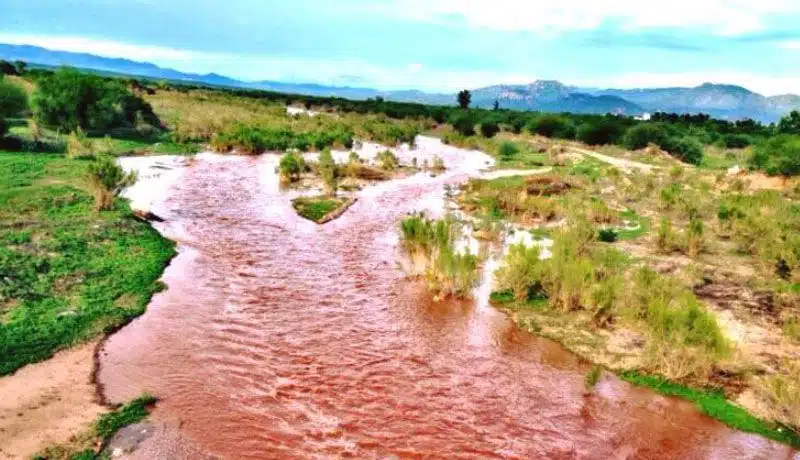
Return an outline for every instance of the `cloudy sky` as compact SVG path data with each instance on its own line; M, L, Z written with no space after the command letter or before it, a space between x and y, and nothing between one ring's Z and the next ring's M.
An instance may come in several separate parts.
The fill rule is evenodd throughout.
M524 83L539 79L557 79L573 85L607 87L687 86L707 82L739 84L768 95L800 91L800 0L451 0L0 0L0 43L33 44L50 48L146 61L188 72L213 72L248 80L276 80L385 88L415 88L437 91L471 88L498 83Z

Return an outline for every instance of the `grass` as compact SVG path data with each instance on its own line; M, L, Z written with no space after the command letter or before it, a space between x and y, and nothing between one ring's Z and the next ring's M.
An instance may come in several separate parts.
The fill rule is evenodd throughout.
M800 448L800 437L788 427L762 420L754 416L745 410L727 400L722 392L717 390L707 390L691 388L681 384L669 381L663 377L643 374L637 371L626 371L619 374L622 379L638 386L650 388L664 395L683 398L693 403L703 413L735 429L746 432L758 434L767 438Z
M314 222L319 223L328 215L338 210L347 203L347 200L339 198L334 198L327 196L317 196L315 197L299 197L293 201L293 206L300 216L310 220Z
M109 457L106 452L96 452L95 445L104 448L117 432L124 427L141 422L149 416L149 408L157 402L156 398L148 394L144 394L130 402L116 408L110 412L102 415L97 419L89 430L75 438L70 445L50 447L34 456L34 460L53 460L58 459L81 460L104 459Z
M638 223L638 228L628 229L621 227L615 229L617 233L617 240L633 240L649 233L651 226L651 219L647 217L641 216L632 211L625 211L620 213L620 219L629 221L633 225Z
M152 295L164 287L157 279L174 254L174 244L162 237L147 224L134 218L126 202L115 199L111 210L100 213L94 212L92 196L83 189L82 177L88 165L87 161L65 159L61 154L0 153L0 287L0 375L7 375L25 365L49 358L57 351L98 337L123 325L143 313Z

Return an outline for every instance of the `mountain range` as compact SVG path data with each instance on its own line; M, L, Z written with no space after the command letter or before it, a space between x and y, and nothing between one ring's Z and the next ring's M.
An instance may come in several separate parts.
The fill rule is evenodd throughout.
M617 89L579 88L550 80L540 80L526 85L497 85L471 90L473 106L489 108L497 101L501 108L560 112L638 115L648 112L706 113L717 118L733 120L751 118L767 123L775 122L791 110L800 110L800 96L792 94L766 97L739 86L707 83L691 88L681 87L663 88ZM71 66L104 73L128 75L190 83L237 88L255 89L318 96L334 96L352 99L382 97L389 100L430 104L451 105L457 101L454 94L428 93L416 90L385 91L369 88L269 81L242 81L214 73L204 74L186 73L144 62L97 56L92 54L55 51L35 46L0 44L0 59L11 61L18 60L42 66Z

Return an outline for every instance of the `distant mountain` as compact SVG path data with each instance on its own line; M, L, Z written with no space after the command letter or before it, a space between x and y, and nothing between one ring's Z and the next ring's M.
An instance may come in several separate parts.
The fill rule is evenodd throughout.
M791 110L800 110L800 96L791 94L776 96L768 98L738 86L707 83L694 88L619 89L581 89L550 80L540 80L527 85L498 85L472 90L473 106L490 108L497 100L501 108L561 112L635 115L645 112L664 111L682 113L707 113L715 117L727 119L751 118L766 122L776 121ZM262 81L250 82L238 80L214 73L202 74L186 73L148 63L116 58L107 58L89 54L55 51L35 46L0 44L0 60L19 60L46 66L71 66L99 72L226 87L253 89L327 97L334 96L358 100L379 97L397 101L444 105L455 105L455 94L435 94L414 90L386 91L354 86L331 86L315 84ZM343 77L345 82L360 83L357 76Z
M500 85L477 89L472 92L472 100L474 104L484 107L490 107L497 100L501 108L507 108L521 110L533 110L557 112L590 113L610 113L632 115L643 113L644 109L636 104L619 97L607 95L596 96L580 92L559 82L550 80L542 80L526 85Z
M614 96L623 98L639 105L650 112L660 111L682 113L706 113L718 118L735 120L745 118L751 118L767 122L774 122L791 110L800 109L800 96L786 95L768 98L740 86L706 83L692 88L668 88L619 90L615 89L587 90L590 94Z

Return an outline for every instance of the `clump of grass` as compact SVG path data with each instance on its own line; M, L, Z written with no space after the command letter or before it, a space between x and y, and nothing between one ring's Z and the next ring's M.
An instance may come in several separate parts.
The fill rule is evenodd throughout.
M435 156L431 164L431 171L438 173L445 171L447 169L443 159L439 156Z
M615 229L611 228L603 228L598 231L598 240L602 242L613 243L617 241L619 237L618 233Z
M800 365L794 362L787 362L784 367L788 372L785 374L777 374L759 379L759 389L762 395L771 403L772 411L772 418L788 426L793 427L795 434L800 435Z
M376 156L375 160L381 168L387 171L393 171L399 167L399 160L395 154L390 150L384 150Z
M584 380L585 388L587 392L593 392L597 384L600 380L604 372L604 368L602 366L594 364L591 368L587 373Z
M320 153L319 157L318 170L323 181L325 192L328 196L335 196L338 188L338 173L337 168L330 150L326 148Z
M411 270L412 274L423 275L428 282L429 289L441 297L468 297L477 280L477 256L466 251L462 253L456 250L456 241L460 235L460 226L450 218L438 220L429 220L420 215L411 215L400 222L401 243L411 259L412 266Z
M527 247L521 243L510 247L502 265L495 274L497 287L502 291L511 293L516 300L521 301L531 298L531 291L541 287L540 281L542 269L541 252L539 246Z
M279 163L279 172L281 180L285 182L293 182L298 180L300 176L306 169L306 164L304 158L299 154L295 152L287 152L281 159Z
M87 187L94 198L96 211L101 211L110 209L113 205L115 199L123 189L134 184L137 179L135 172L126 173L110 156L105 155L99 157L88 165L85 176L85 182Z
M94 145L91 139L90 140L79 127L77 130L69 134L67 138L67 157L73 159L88 158L92 158L95 156Z

